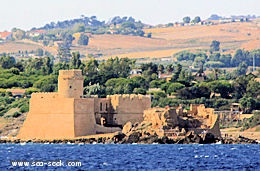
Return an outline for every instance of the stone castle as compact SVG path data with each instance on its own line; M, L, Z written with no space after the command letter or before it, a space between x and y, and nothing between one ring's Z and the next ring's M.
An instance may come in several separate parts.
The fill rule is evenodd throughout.
M25 139L44 139L67 138L72 138L89 135L114 132L120 130L125 123L129 121L133 123L143 121L143 111L151 107L151 100L149 96L137 95L112 95L105 98L92 97L84 98L83 93L83 78L81 70L60 70L58 80L58 92L52 93L33 93L30 102L30 110L25 121L18 134L18 138Z

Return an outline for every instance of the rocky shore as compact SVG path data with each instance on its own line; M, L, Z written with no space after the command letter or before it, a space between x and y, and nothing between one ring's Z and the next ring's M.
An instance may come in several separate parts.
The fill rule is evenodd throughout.
M158 137L157 135L142 134L139 132L132 132L131 134L125 135L126 134L120 132L116 133L113 137L109 138L105 137L91 138L87 138L65 139L43 140L38 140L36 139L32 140L10 139L0 139L0 144L7 143L15 144L26 143L32 143L55 144L98 144L96 143L103 144L158 144L260 144L260 142L259 141L240 136L237 138L228 137L222 138L218 138L214 137L214 135L210 133L207 133L202 135L196 134L192 131L190 132L189 132L184 136L177 137L173 139L166 136L162 137Z

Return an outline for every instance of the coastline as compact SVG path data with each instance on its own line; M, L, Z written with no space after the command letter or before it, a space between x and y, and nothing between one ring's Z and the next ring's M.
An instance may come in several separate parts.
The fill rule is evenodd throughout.
M225 136L221 138L217 138L210 134L200 135L195 133L191 131L184 136L176 137L174 138L165 136L163 137L159 137L156 135L150 135L142 138L139 134L134 133L130 135L126 136L126 135L120 132L113 133L107 134L100 134L81 137L74 138L54 139L19 139L14 137L10 138L0 138L0 144L24 144L29 143L52 144L260 144L260 141L244 137L240 135L238 137L232 136Z

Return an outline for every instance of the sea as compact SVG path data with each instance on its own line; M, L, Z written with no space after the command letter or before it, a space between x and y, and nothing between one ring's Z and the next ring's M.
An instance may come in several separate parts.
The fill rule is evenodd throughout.
M249 171L260 171L260 145L234 145L214 144L206 145L192 144L186 145L168 144L170 145L162 144L92 144L46 144L22 143L20 144L0 144L0 170L84 170L149 170L161 170L163 171L168 170L172 171L176 170L185 171L199 170L203 171L207 170L214 171L212 170Z

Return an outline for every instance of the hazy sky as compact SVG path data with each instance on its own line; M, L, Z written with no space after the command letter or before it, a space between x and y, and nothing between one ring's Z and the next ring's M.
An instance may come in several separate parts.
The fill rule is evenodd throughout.
M176 21L181 21L183 17L188 16L192 18L199 16L203 19L207 18L212 14L217 14L222 16L254 14L258 16L260 15L260 0L40 0L1 0L0 21L0 31L6 30L10 30L15 27L27 30L31 29L33 27L39 27L44 25L53 21L55 22L69 19L78 18L82 15L89 16L95 15L100 20L107 20L112 17L117 16L131 16L138 20L148 24L164 24Z

